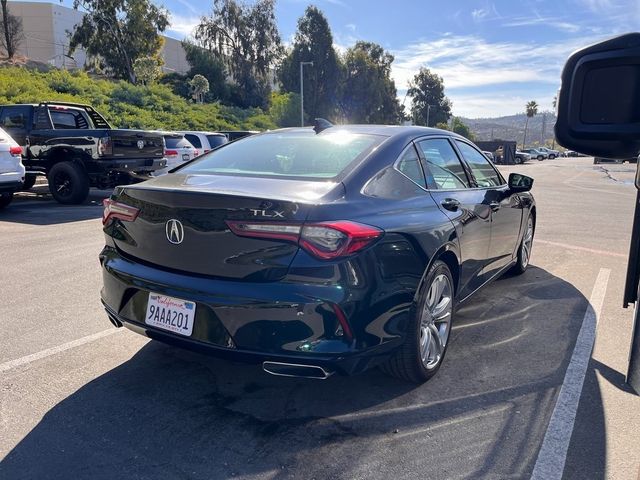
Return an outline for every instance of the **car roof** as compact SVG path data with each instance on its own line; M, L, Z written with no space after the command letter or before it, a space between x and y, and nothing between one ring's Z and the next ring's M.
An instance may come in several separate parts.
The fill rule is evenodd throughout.
M451 131L419 126L380 125L335 125L320 132L320 134L338 131L344 131L356 134L366 134L400 138L401 137L413 138L415 137L433 135L444 135L459 139L466 140L465 138ZM262 135L276 134L288 132L295 133L306 133L313 131L313 127L293 127L267 131Z
M197 131L178 131L178 133L187 134L200 134L204 135L225 136L225 135L219 132L198 131Z

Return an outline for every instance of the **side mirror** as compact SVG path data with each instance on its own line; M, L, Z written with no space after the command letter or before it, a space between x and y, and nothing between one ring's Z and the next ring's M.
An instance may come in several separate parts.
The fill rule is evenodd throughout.
M514 192L525 192L530 191L533 185L534 179L530 177L520 174L514 173L510 173L508 180L508 185L510 190Z
M555 128L555 133L559 143L567 148L591 155L612 158L627 158L636 156L640 150L640 61L640 33L630 33L585 48L576 52L567 60L561 77L562 81L557 100L558 116Z

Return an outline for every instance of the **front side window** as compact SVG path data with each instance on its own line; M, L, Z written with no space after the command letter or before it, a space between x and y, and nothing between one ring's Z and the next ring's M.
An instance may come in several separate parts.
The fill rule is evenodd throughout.
M456 140L456 143L464 159L469 166L478 187L487 188L504 185L504 182L499 174L489 162L486 157L470 145L464 142Z
M28 123L30 108L26 106L17 106L15 107L4 107L0 116L0 127L7 129L15 129L26 130L28 126Z
M396 168L415 183L424 188L426 188L425 178L421 167L418 155L414 147L410 146L403 154L396 164Z
M470 185L467 176L459 159L452 146L446 138L421 140L418 143L419 148L423 154L425 162L425 171L428 187L432 189L457 189L468 188Z
M195 174L228 174L244 176L277 177L299 177L311 180L324 180L336 177L351 166L356 164L367 155L387 137L367 134L357 134L342 130L328 131L319 134L303 132L271 133L248 137L203 155L200 159L180 169L180 173Z

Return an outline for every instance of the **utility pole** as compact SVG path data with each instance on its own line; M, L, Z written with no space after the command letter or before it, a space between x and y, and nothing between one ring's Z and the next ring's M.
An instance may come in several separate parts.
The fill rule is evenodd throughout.
M303 66L308 65L313 66L313 61L305 62L300 61L300 100L301 122L301 127L304 127L304 91L303 83L304 85L303 76Z
M542 131L541 145L544 145L545 143L546 124L546 113L543 113L542 124Z
M426 126L429 127L430 112L431 106L429 103L427 106L427 111Z

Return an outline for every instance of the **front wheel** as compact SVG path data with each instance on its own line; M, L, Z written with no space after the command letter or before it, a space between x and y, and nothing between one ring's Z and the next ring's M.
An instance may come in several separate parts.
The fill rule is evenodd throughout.
M517 259L517 263L512 267L511 271L516 275L523 274L526 270L529 264L532 249L535 230L535 224L531 215L529 215L527 221L526 230L518 250Z
M555 159L556 157L555 155L551 154L550 156L549 154L549 159Z
M383 370L389 374L411 382L422 383L434 376L439 369L445 356L452 324L454 300L454 290L452 276L448 267L444 262L436 260L430 269L423 284L415 307L411 310L409 323L404 343L383 366Z
M88 176L82 167L78 164L71 161L66 161L55 164L50 170L48 176L49 189L55 200L63 204L79 204L85 201L88 196L90 185Z
M12 201L13 197L13 193L2 193L4 194L0 194L0 209L2 209L8 206Z
M544 160L544 156L540 155L536 158L540 161Z

